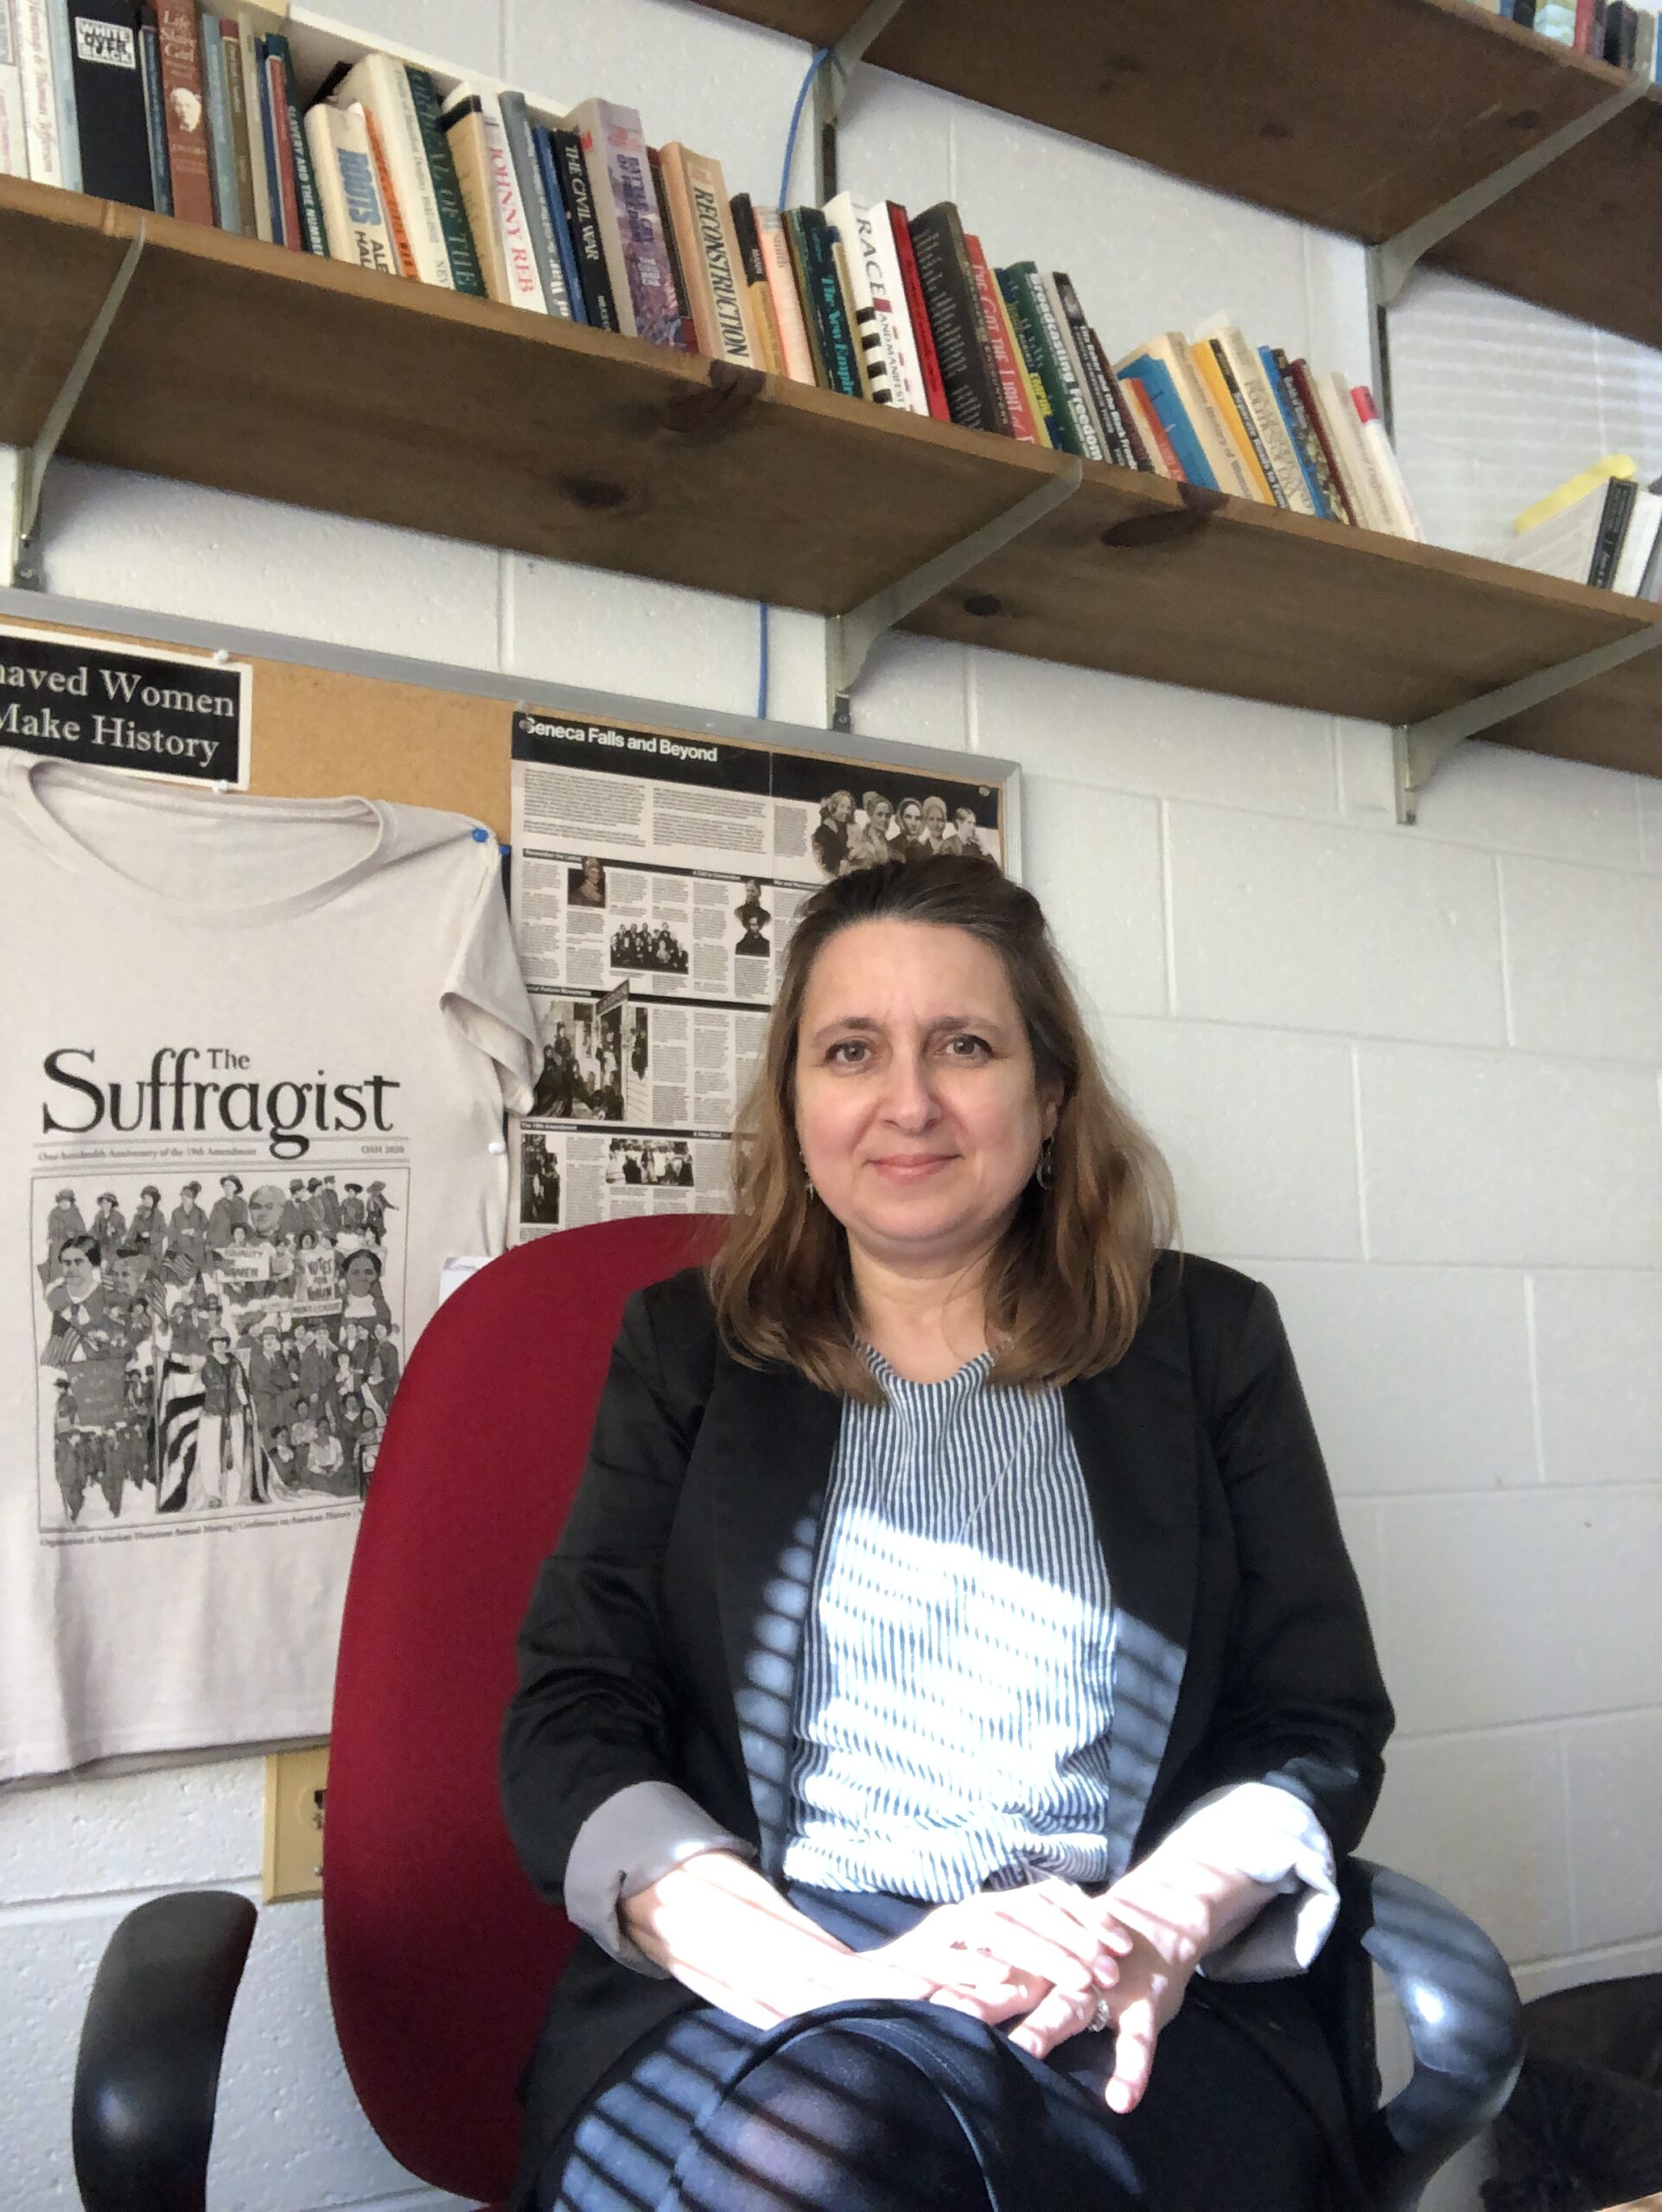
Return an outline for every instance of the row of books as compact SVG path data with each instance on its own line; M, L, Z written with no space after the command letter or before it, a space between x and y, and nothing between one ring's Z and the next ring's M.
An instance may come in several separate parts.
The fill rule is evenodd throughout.
M1628 4L1628 0L1474 0L1485 12L1505 18L1551 41L1630 72L1641 67L1649 73L1662 67L1657 48L1657 17L1655 10Z
M1619 453L1608 455L1561 485L1518 517L1503 558L1533 572L1589 584L1652 602L1662 602L1662 477L1646 486L1631 455Z
M768 208L728 193L720 162L678 143L650 147L635 110L594 98L563 117L538 118L519 93L459 83L443 99L428 70L373 50L338 68L302 103L287 38L263 10L198 16L192 0L0 0L26 30L25 136L31 174L190 219L775 373L848 395L1312 515L1418 537L1412 506L1371 395L1285 353L1253 346L1226 316L1189 338L1170 331L1112 360L1067 275L1026 260L995 269L950 201L911 218L899 205L840 194L825 207ZM73 60L67 77L57 67L64 38Z

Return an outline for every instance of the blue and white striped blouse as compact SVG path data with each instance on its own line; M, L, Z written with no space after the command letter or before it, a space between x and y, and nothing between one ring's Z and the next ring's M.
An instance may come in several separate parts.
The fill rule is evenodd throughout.
M1107 1735L1112 1708L1113 1617L1110 1589L1060 1392L988 1387L990 1351L940 1382L911 1382L868 1349L888 1403L844 1405L799 1677L792 1823L782 1869L787 1878L838 1891L882 1890L940 1902L1053 1873L1082 1885L1106 1879Z

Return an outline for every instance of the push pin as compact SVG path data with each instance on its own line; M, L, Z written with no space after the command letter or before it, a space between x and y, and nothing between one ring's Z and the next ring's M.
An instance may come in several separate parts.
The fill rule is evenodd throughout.
M485 827L475 825L472 831L473 840L477 842L484 842L488 841L491 834Z
M212 658L214 664L221 666L227 664L230 658L228 649L220 647L213 650Z
M500 1139L494 1139L488 1143L487 1149L492 1155L500 1155L506 1153L507 1148L505 1141Z

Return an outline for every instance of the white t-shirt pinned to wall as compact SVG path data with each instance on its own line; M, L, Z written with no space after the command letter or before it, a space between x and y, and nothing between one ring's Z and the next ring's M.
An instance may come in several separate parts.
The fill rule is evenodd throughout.
M112 1757L324 1733L346 1570L391 1396L451 1255L501 1249L508 1182L501 1116L530 1104L537 1032L513 952L495 842L460 816L366 800L291 801L204 794L10 753L0 756L0 934L5 972L0 1172L0 1782Z

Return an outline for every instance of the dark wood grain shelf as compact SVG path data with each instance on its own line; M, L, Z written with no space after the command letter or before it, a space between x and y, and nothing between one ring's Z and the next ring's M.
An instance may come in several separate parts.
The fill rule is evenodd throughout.
M844 612L997 517L1067 466L1060 456L774 379L728 372L695 358L24 182L0 181L0 442L25 445L35 438L141 219L147 245L62 446L71 454L212 486L827 614ZM923 633L1224 693L1383 721L1414 720L1662 620L1662 611L1481 561L1185 490L1147 475L1092 466L1074 497L911 618ZM1496 731L1506 741L1606 765L1662 772L1662 651ZM444 652L444 608L433 607L434 652Z
M1149 162L1169 173L1373 244L1391 237L1620 91L1624 75L1455 0L1048 0L1040 29L1030 0L907 0L868 54L872 63ZM1662 91L1646 98L1447 242L1431 257L1461 274L1655 346L1662 339ZM825 45L843 35L863 11L863 0L704 0L715 10ZM966 219L975 213L973 176L965 184Z

